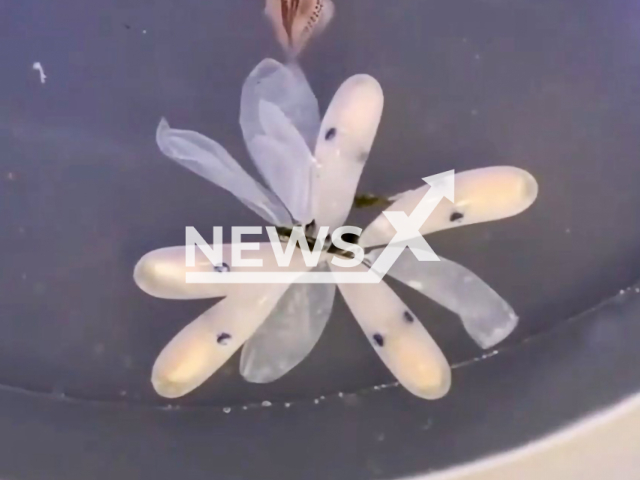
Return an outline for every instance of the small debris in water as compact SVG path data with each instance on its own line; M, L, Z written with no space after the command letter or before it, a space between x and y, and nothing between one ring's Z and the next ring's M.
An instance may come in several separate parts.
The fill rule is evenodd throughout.
M123 366L128 369L132 368L133 364L133 360L131 356L127 355L126 354L123 358Z
M6 179L10 181L15 181L16 179L16 175L12 172L8 172L6 175Z
M225 407L224 409L223 407L223 412L227 414L231 412L231 408L229 407Z
M261 403L261 405L264 407L271 407L272 405L273 404L269 401L266 400Z
M39 62L35 62L32 67L32 69L38 71L39 73L40 81L43 85L46 81L47 76L46 75L43 68L42 64Z
M427 423L428 424L422 425L421 430L425 431L430 429L433 424L433 422L430 418Z
M284 404L285 408L289 408L291 405L292 404L288 402Z
M315 399L314 402L315 404L319 404L319 399Z

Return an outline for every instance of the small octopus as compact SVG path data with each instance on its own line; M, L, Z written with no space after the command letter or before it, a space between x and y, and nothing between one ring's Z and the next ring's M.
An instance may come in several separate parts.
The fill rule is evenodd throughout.
M332 0L266 0L265 13L273 25L276 36L287 54L292 57L299 55L312 37L322 33L326 28L334 16L335 8Z

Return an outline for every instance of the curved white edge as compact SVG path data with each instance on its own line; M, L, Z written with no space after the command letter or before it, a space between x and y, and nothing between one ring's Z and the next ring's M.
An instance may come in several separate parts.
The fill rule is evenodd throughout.
M640 393L622 401L612 407L599 411L552 434L510 451L483 458L464 465L437 472L404 478L415 480L502 480L512 479L525 480L539 478L550 480L609 479L631 480L640 479Z

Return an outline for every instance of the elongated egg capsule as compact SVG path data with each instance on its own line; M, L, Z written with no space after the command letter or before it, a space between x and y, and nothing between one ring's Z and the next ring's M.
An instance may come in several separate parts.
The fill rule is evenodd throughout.
M315 156L319 166L314 187L314 214L316 223L319 227L328 226L332 230L343 225L350 211L360 177L367 160L375 138L383 110L384 96L380 84L370 75L355 75L344 82L336 93L323 119L316 145Z
M383 281L377 284L340 283L339 287L351 311L380 358L403 386L416 396L427 399L437 399L443 397L449 391L451 384L451 370L449 364L441 350L422 324L388 285ZM350 270L330 264L333 271L366 271L365 267L361 265Z
M232 244L226 244L222 245L222 260L214 266L198 247L195 248L195 265L191 267L186 267L186 246L178 246L163 248L148 253L141 258L134 269L134 281L144 292L158 298L182 300L220 297L228 295L242 287L242 284L209 283L186 283L186 276L187 272L217 272L223 274L231 270L240 272L279 271L305 271L301 249L295 248L289 267L280 267L277 263L277 258L270 243L265 242L259 244L259 250L246 250L242 252L242 259L253 260L262 260L262 267L232 267ZM286 250L286 244L281 244L281 249Z
M499 220L519 214L531 206L537 197L538 185L534 177L525 170L510 166L495 166L456 173L454 181L454 202L443 199L419 230L422 235L470 224ZM359 244L364 247L384 245L390 242L397 232L382 213L363 232ZM429 189L428 185L398 195L387 211L403 211L409 216Z
M151 381L157 393L165 398L175 398L183 396L198 387L219 369L245 342L256 330L269 315L289 285L283 284L271 284L242 285L242 291L225 298L188 325L175 336L160 353L153 367Z

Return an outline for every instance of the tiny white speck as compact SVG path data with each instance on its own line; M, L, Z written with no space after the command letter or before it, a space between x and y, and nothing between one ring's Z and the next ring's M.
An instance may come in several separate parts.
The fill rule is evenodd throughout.
M640 293L640 288L635 288L635 292L638 293Z
M315 399L314 402L315 404L319 404L319 399Z
M474 56L475 60L479 60L481 59L481 55L479 54L477 54Z
M42 64L39 62L35 62L32 67L32 69L38 71L40 77L40 81L43 85L46 81L47 76L44 71Z
M243 406L242 409L244 410L248 410L248 407L247 406Z
M125 390L123 390L119 392L120 396L124 397L125 395L126 397L127 393Z
M288 402L284 404L285 408L289 408L291 405L291 403L288 403Z
M377 391L378 390L380 390L380 386L374 386L373 389Z
M487 359L492 357L498 354L500 352L497 350L496 350L486 353L479 358L482 360Z
M65 398L65 394L62 388L63 387L55 386L53 389L52 394L56 397L60 399L64 399Z
M408 284L411 288L413 288L417 290L421 289L423 286L422 282L416 281L409 281Z
M619 294L620 292L620 295L623 295L625 292L625 290L620 290Z
M265 401L267 400L263 401L261 405L264 407L268 407L272 406L272 403L269 401Z
M15 181L16 179L16 175L12 172L8 172L6 176L6 179L10 181Z
M231 408L227 407L224 407L226 408L223 408L223 412L227 414L231 412Z
M320 396L320 398L319 396L320 400L325 400L325 396Z
M344 395L344 393L342 392L338 392L338 397L342 398Z
M142 33L145 34L147 33L147 30L143 30Z

